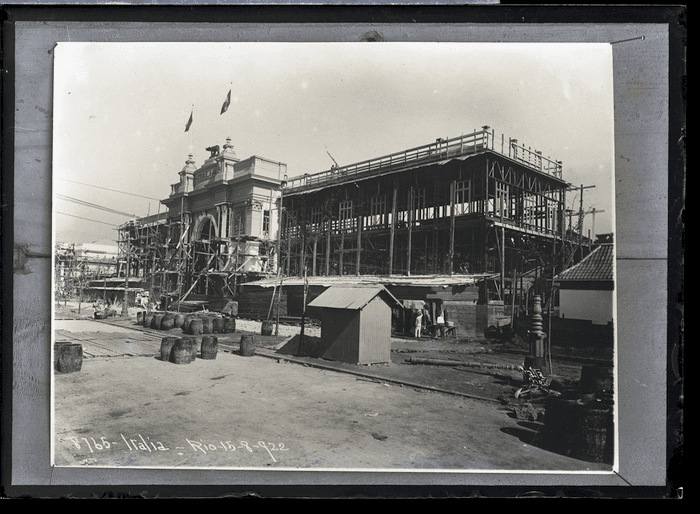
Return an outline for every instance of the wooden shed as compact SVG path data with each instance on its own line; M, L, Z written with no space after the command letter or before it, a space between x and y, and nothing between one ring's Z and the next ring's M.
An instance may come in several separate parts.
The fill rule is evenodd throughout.
M390 363L392 311L393 305L400 305L397 299L382 286L370 287L331 287L311 302L308 306L320 308L322 313L322 322L321 335L322 343L326 349L322 357L326 359L357 364Z

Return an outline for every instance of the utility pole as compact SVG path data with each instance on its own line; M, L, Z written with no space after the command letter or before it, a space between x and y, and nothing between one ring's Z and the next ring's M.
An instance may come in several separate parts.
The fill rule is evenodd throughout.
M596 187L594 186L596 185L586 186L585 187L582 183L579 188L580 192L579 207L579 213L578 211L579 216L577 229L578 235L578 247L580 248L582 247L583 227L583 220L584 216L583 205L583 190Z
M591 232L592 240L595 240L596 235L595 232L595 215L598 213L603 213L606 211L602 210L597 210L593 207L592 209L584 213L584 216L588 214L592 214L592 225Z

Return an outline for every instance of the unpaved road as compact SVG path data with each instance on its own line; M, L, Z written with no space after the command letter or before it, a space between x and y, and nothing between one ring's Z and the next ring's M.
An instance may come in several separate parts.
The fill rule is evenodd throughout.
M243 357L236 354L219 352L215 360L198 359L189 365L177 365L149 357L85 360L81 372L55 375L54 389L55 409L54 453L56 466L217 467L230 468L440 470L609 470L611 466L571 459L529 444L532 432L528 423L511 418L507 410L496 404L453 395L369 381L356 376L260 357Z

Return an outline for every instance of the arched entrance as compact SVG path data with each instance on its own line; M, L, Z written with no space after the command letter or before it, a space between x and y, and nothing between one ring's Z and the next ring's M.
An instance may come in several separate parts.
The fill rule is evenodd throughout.
M214 219L210 214L200 216L196 224L194 233L195 237L193 243L194 255L193 270L196 276L201 276L194 291L200 294L208 294L211 289L211 278L207 272L209 270L218 270L220 265L219 260L219 250L221 245L218 239L218 229Z

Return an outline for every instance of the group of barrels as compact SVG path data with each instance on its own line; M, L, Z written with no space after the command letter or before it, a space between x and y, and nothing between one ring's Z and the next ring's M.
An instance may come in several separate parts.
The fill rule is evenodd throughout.
M175 328L179 328L188 335L200 335L234 333L236 330L236 321L235 317L224 317L214 314L209 313L205 314L186 314L167 312L159 312L151 313L139 312L137 315L137 322L145 327L158 330L170 330Z
M218 340L216 336L204 336L199 339L195 337L186 337L182 338L174 337L166 337L162 339L160 348L161 360L178 364L188 364L196 360L198 352L200 358L206 360L215 360L218 350Z
M200 338L194 337L166 337L162 339L160 348L161 360L177 364L188 364L192 362L196 359L198 352L201 359L210 360L216 359L218 348L218 337L211 335L205 335ZM240 355L245 356L251 356L255 355L255 337L252 335L242 335L240 343Z

